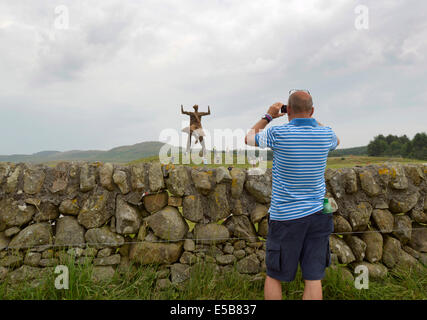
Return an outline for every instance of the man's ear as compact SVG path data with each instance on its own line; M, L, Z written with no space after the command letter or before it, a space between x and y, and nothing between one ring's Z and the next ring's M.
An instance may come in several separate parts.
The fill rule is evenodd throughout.
M314 108L313 106L310 114L310 116L312 116L314 112Z

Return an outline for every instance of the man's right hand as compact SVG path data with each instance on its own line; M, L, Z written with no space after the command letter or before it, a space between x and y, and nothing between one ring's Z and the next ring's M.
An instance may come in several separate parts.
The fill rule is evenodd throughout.
M284 104L280 102L276 102L271 106L270 107L267 112L273 119L276 118L280 117L284 115L285 115L285 113L281 113L281 108L283 105Z

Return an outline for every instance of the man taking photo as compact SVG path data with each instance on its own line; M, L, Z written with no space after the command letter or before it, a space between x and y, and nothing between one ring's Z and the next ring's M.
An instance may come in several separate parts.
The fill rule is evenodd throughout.
M322 299L322 287L321 282L325 273L325 269L330 263L329 237L333 230L332 214L323 214L323 202L326 191L324 176L328 152L335 149L340 142L332 129L317 122L312 116L314 111L312 98L309 92L305 90L291 90L286 111L289 123L272 127L263 130L273 119L281 117L286 114L281 112L282 103L276 103L272 105L262 119L255 124L245 138L245 143L252 146L267 147L271 148L273 152L272 179L272 196L269 212L268 231L266 247L266 261L267 273L264 290L265 299L282 299L281 281L289 282L294 280L299 264L300 264L305 285L302 299Z

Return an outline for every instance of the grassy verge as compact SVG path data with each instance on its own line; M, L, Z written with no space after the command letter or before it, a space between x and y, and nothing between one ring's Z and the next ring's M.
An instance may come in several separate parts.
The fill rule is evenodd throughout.
M40 285L36 287L29 285L29 282L23 282L13 285L6 280L0 284L0 298L5 299L71 300L80 299L88 299L93 300L100 299L113 300L128 299L175 299L179 300L198 299L204 300L211 299L254 299L252 300L263 299L263 279L253 280L249 277L241 274L234 270L223 272L216 270L213 264L200 264L193 266L190 279L180 284L172 285L163 291L156 288L156 275L158 270L157 266L133 267L120 274L117 271L113 278L95 283L92 279L93 266L89 265L79 265L69 264L69 270L70 281L68 290L57 290L54 285L56 274L52 271L46 272L40 280ZM339 269L328 268L326 276L323 282L324 294L324 299L332 300L337 299L356 299L360 300L385 299L389 300L400 299L427 299L427 269L419 271L393 271L384 279L375 281L371 280L369 284L369 289L356 290L353 282L343 278ZM282 284L284 299L301 299L303 290L303 283L300 271L297 272L296 281Z

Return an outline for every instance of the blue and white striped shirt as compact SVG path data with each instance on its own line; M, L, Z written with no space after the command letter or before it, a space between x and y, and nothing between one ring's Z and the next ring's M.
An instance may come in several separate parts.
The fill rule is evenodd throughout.
M315 118L295 118L287 124L271 127L255 135L256 144L261 148L270 147L273 151L272 182L272 198L269 211L271 220L290 220L304 217L323 209L323 201L326 191L324 176L328 152L337 148L337 137L333 130L326 126L319 126Z

